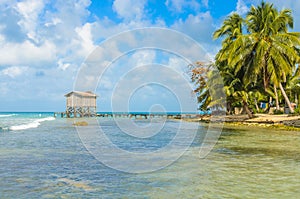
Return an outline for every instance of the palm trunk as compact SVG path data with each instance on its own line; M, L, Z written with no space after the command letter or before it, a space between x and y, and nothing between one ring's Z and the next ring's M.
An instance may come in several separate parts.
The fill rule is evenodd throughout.
M268 87L269 89L269 84L270 78L267 66L268 58L269 60L270 47L269 47L266 52L263 58L263 80L264 88L266 91Z
M280 109L279 105L279 101L278 96L277 88L278 87L274 86L275 97L276 105L276 110L279 110Z
M256 98L254 98L255 106L256 106L257 114L259 112L259 108Z
M294 110L288 97L281 83L279 83L279 86L282 93L288 106L291 113L294 113Z
M244 100L243 101L243 105L244 109L246 112L249 118L249 119L253 118L253 115L248 106L247 102Z
M267 76L266 72L267 74L266 69L263 69L263 81L264 89L267 90L268 86L267 80Z

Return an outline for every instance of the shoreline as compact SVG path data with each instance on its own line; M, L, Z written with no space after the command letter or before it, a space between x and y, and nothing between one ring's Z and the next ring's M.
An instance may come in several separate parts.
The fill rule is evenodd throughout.
M280 115L259 114L255 114L254 118L249 119L247 115L226 115L225 117L219 116L213 116L214 121L211 121L212 117L212 116L203 116L199 118L195 118L183 119L184 121L191 122L209 123L211 122L216 123L220 123L224 121L224 124L228 126L251 126L267 128L279 130L298 131L300 131L300 116Z

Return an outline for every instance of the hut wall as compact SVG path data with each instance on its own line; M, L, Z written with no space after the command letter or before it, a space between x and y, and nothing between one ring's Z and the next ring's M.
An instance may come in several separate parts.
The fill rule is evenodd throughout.
M70 95L72 96L67 97L67 107L96 107L96 97L90 97L74 95Z

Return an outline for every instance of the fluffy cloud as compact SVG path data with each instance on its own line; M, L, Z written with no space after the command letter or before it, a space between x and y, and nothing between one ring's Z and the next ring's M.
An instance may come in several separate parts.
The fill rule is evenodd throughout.
M2 44L0 50L1 57L0 61L0 65L29 65L34 66L43 65L43 64L52 62L55 58L56 50L56 48L54 44L48 41L46 41L42 44L39 46L27 40L22 43L14 43L6 42L8 43L2 42Z
M64 100L62 96L66 92L72 89L72 85L78 68L81 63L85 58L94 48L94 43L91 29L91 24L86 21L90 14L87 7L91 4L91 0L73 0L69 1L59 0L54 1L44 0L27 0L23 1L5 0L0 1L0 52L1 56L0 63L0 90L2 93L0 101L4 101L12 96L17 100L32 99L32 95L41 99L58 100ZM14 90L19 90L18 95L15 94ZM0 107L0 110L4 108L6 107Z
M88 0L79 0L67 1L59 0L52 2L41 0L27 0L19 2L10 2L6 1L1 4L0 9L4 12L1 12L0 29L0 52L2 56L0 61L0 65L27 65L30 67L53 67L57 65L54 63L62 57L68 62L72 61L78 64L92 51L94 47L91 29L91 24L85 22L90 13L87 9L91 2Z
M126 20L130 20L135 19L139 20L143 17L144 13L144 8L146 1L147 0L115 0L113 4L113 8L116 13L122 18Z
M69 63L64 63L63 60L60 59L57 63L58 65L58 69L65 71L65 70L71 66L71 64Z
M80 27L75 28L75 32L78 34L79 38L77 41L78 41L78 45L80 45L80 49L78 53L82 56L85 57L90 54L92 50L96 47L94 44L93 40L92 29L91 31L92 25L89 23L87 23Z
M18 23L24 30L29 38L37 42L38 41L36 37L37 37L36 33L36 29L39 21L38 19L39 15L43 9L45 4L44 4L43 0L26 0L28 1L19 2L14 6L15 10L20 14L21 18L19 22Z
M28 70L28 67L21 67L17 66L13 66L2 70L0 73L0 75L4 75L8 76L12 78L14 78L21 75Z

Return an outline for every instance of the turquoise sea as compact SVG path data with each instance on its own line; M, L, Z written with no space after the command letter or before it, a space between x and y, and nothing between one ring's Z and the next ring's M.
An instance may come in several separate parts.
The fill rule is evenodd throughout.
M54 118L52 113L0 113L0 198L154 198L299 198L300 192L300 132L289 132L272 130L256 127L225 127L217 144L208 156L203 159L199 158L199 149L203 135L207 129L207 124L200 124L196 136L188 150L174 163L157 171L137 174L118 171L103 164L90 154L83 144L73 124L74 119ZM160 133L151 138L135 139L130 136L124 136L112 118L99 118L99 123L116 145L125 150L132 151L141 151L145 150L154 151L166 145L174 138L179 121L167 120ZM138 125L148 125L149 120L139 119L135 121ZM163 159L158 159L150 164L159 163ZM165 121L156 120L158 124ZM120 165L125 163L120 160Z

